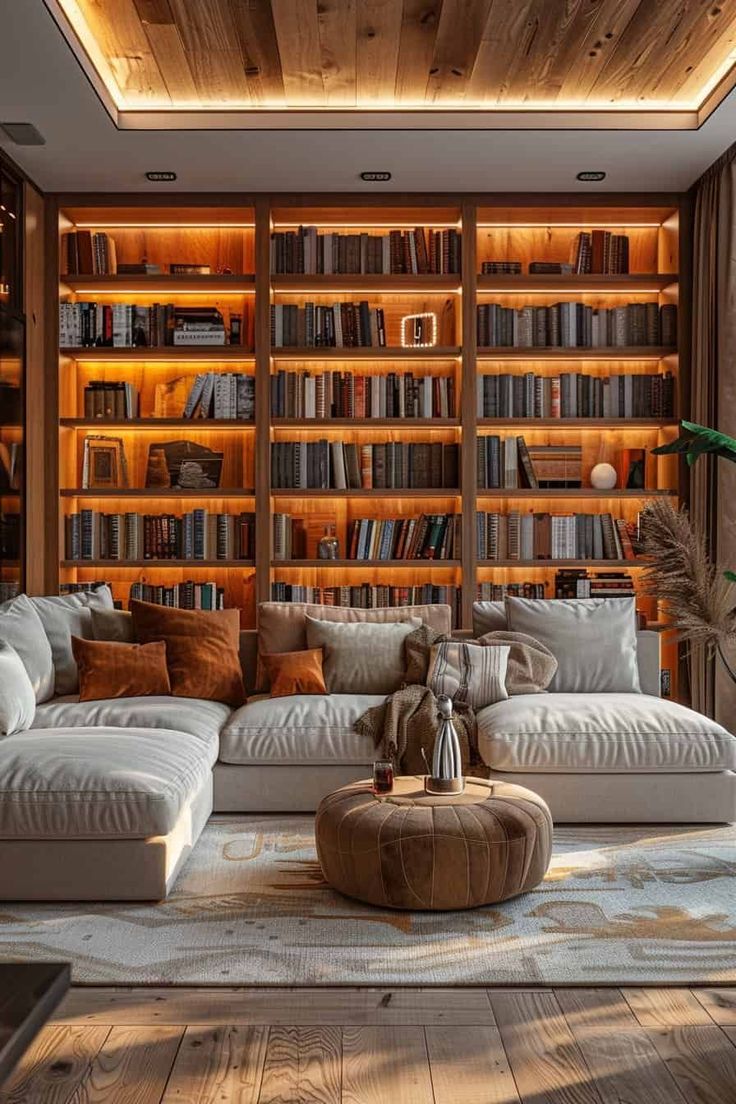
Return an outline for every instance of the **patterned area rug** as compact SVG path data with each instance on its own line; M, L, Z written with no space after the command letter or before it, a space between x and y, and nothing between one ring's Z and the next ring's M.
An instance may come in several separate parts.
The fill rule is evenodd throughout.
M71 960L76 984L276 985L598 984L736 982L736 828L566 828L556 830L554 855L548 877L535 891L498 906L453 913L410 913L379 910L344 898L324 885L316 856L310 816L247 817L222 816L211 820L167 902L161 904L33 905L0 903L0 958Z

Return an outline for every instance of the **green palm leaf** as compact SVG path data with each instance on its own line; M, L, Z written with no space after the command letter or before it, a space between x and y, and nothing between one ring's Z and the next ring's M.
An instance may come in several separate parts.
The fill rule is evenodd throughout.
M736 463L736 439L722 432L682 420L681 425L681 433L675 441L659 446L652 450L654 454L685 454L688 464L692 465L699 456L706 454L710 454L721 457Z

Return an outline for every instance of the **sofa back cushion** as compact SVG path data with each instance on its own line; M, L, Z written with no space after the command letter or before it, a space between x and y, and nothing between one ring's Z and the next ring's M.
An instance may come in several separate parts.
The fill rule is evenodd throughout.
M557 599L551 600L506 598L506 611L508 626L511 631L525 633L539 640L548 647L558 661L558 667L549 687L550 691L562 693L641 693L637 661L636 614L634 598L589 599Z
M0 640L0 737L27 730L32 724L36 708L36 701L34 689L27 671L19 655L9 643Z
M389 694L398 689L404 680L406 667L403 645L406 639L421 623L418 618L392 623L361 622L349 623L315 619L307 615L306 620L307 639L310 649L322 648L324 679L329 693Z
M109 586L102 586L95 589L58 596L34 597L30 599L42 622L52 652L54 672L54 691L57 696L76 693L78 689L78 676L76 663L73 655L71 639L73 635L86 639L94 639L91 612L92 608L113 610L113 597Z
M20 658L27 673L34 691L36 704L50 700L54 693L54 667L52 650L41 619L32 602L26 595L22 594L0 605L0 639L13 647Z
M125 643L135 643L135 631L131 612L122 610L92 607L90 611L92 620L93 638L98 641Z
M235 609L212 611L192 611L166 607L133 599L130 604L137 640L141 644L164 640L166 644L167 664L173 695L222 702L237 708L244 700L244 689L239 654L239 633L240 613Z
M171 689L166 660L166 644L162 641L140 644L98 641L72 637L73 653L79 670L79 701L87 701L128 697L139 697L171 694Z

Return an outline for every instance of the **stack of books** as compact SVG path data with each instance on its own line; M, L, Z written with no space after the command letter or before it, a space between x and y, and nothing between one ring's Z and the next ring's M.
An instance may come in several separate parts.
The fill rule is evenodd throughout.
M528 373L522 374L500 373L477 376L478 417L499 418L673 418L675 406L675 381L673 373L615 374L604 377L569 372L547 377Z
M272 583L271 596L273 601L318 604L369 609L381 607L389 607L431 604L446 604L451 606L453 628L459 624L461 607L461 588L450 585L436 585L428 583L409 586L374 585L369 583L347 586L320 587L291 584L276 580Z
M222 346L226 344L227 333L222 315L216 308L200 307L187 307L155 303L151 307L120 303L112 304L99 304L93 301L64 302L59 303L60 348L85 347L105 347ZM241 316L230 314L230 344L241 344Z
M579 232L572 245L571 258L572 267L575 274L627 274L629 270L629 237L625 234L617 234L601 229L590 232Z
M674 346L677 342L677 307L673 303L660 306L657 302L635 303L608 308L593 308L582 302L566 301L547 306L523 306L518 309L495 303L486 303L477 305L477 338L479 347L517 347L521 348L550 347L576 348Z
M357 444L322 439L315 441L286 441L273 443L271 450L271 487L278 489L378 489L386 488L425 489L457 489L459 484L459 448L458 444L388 442L384 444Z
M271 343L273 347L384 347L386 343L384 312L382 307L372 308L366 300L358 303L342 302L322 307L308 300L303 306L279 304L271 305Z
M255 377L241 373L221 373L209 372L196 374L185 405L182 417L204 419L253 421L255 416Z
M69 231L63 235L60 252L62 261L63 275L115 275L118 271L115 242L108 234L101 232L92 232L88 230Z
M84 417L88 420L98 419L125 420L138 417L139 409L139 397L137 387L126 381L98 381L92 380L84 389Z
M146 560L248 560L254 558L255 536L255 515L251 513L229 514L211 513L206 509L195 509L182 515L127 513L103 513L89 508L67 515L64 522L66 558L74 561L97 560L133 561Z
M271 376L271 412L273 416L295 418L366 418L455 417L455 379L451 376L415 376L412 372L365 375L339 371L319 373L281 370Z
M514 489L519 487L552 489L557 488L580 488L582 484L582 447L574 445L527 445L523 436L512 438L502 438L496 435L477 437L477 486L481 489Z
M197 582L189 580L173 586L159 586L143 583L132 583L128 598L176 608L195 610L218 610L224 608L224 590L214 582Z
M590 572L586 569L563 569L556 572L555 579L555 597L561 599L631 597L636 596L633 578L630 573L623 571Z
M477 517L477 555L480 560L504 561L561 560L634 560L639 553L638 526L608 513L601 514L575 513L557 515L544 512L525 513L511 511L507 514L478 512Z
M481 263L481 275L520 275L522 272L522 262L510 260L508 261L488 260Z
M300 226L296 231L279 231L271 234L271 273L276 274L452 274L460 272L460 251L461 237L458 230L450 228L441 231L420 227L405 231L396 230L385 234L320 232L316 226Z

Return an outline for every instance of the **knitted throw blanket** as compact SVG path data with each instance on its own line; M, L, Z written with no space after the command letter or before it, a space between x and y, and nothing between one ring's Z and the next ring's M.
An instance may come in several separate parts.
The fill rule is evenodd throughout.
M357 720L354 727L356 732L370 736L377 748L381 747L381 757L392 760L397 773L425 775L427 771L422 749L430 766L435 739L439 728L437 700L431 689L422 684L410 684L390 695L383 704L370 709ZM477 749L477 732L474 712L469 706L459 703L454 705L453 720L459 739L464 773L469 773L480 761Z

